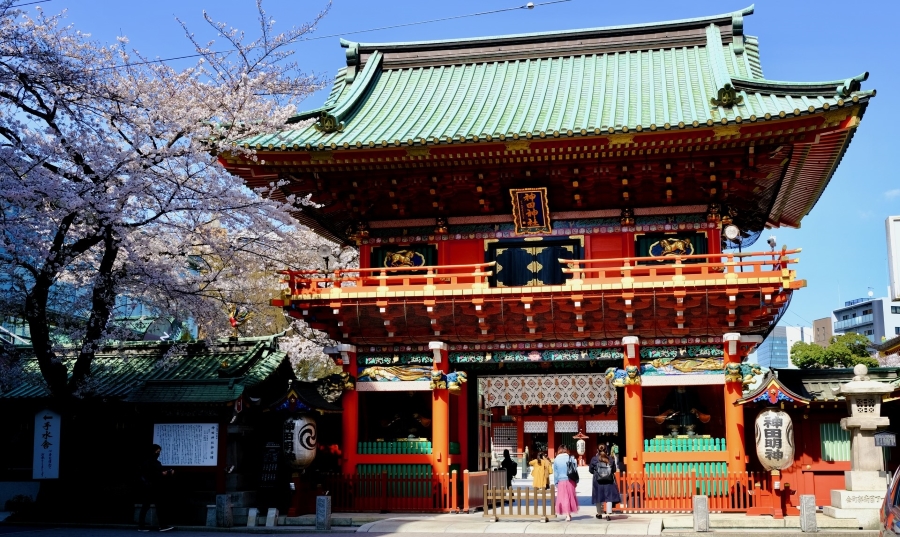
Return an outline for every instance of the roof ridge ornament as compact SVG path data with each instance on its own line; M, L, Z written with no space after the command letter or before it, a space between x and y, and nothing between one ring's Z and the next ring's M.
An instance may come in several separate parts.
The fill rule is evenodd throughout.
M861 82L867 80L869 73L865 71L864 73L855 77L847 79L844 83L836 88L837 96L843 98L851 97L852 93L857 92L861 90Z
M743 96L738 94L736 89L730 84L726 83L723 87L719 89L716 97L710 99L712 105L718 107L731 108L736 105L741 105L743 102Z
M732 13L732 34L733 38L732 42L733 46L733 51L736 55L743 54L744 50L743 21L743 11ZM750 9L752 10L752 5Z
M324 133L342 132L344 128L344 123L339 121L335 116L324 110L321 114L314 127L318 131Z

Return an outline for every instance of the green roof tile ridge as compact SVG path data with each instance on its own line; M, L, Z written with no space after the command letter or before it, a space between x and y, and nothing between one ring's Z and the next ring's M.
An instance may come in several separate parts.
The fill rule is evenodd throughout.
M335 105L331 113L340 121L354 109L360 98L367 90L376 72L380 71L380 67L382 58L382 54L376 51L369 59L360 74L355 79L348 95Z
M698 25L720 21L729 23L734 21L735 16L741 17L753 14L755 8L753 4L740 10L714 15L674 20L578 29L572 30L558 30L552 31L453 39L400 42L367 43L342 40L342 44L355 45L362 49L374 49L385 51L395 48L430 46L474 44L475 45L485 42L500 40L511 40L544 39L550 37L578 37L586 34L601 33L616 33L626 30L638 30L661 29L671 26Z
M717 90L732 84L731 76L728 71L725 63L726 59L721 34L717 26L711 24L707 28L706 32L707 36L707 55L713 77L713 82Z
M332 90L329 97L323 105L314 109L303 111L288 119L287 124L294 123L319 116L322 112L329 112L340 121L351 110L370 83L373 75L380 68L381 54L375 52L364 67L362 73L354 78L348 95L346 89L337 89L338 84L346 84L345 80L347 68L341 68L336 76ZM260 139L256 137L255 142L260 144Z

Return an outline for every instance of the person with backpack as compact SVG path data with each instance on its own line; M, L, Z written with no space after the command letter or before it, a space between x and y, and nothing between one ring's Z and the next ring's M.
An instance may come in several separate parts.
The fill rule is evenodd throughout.
M575 488L578 482L578 477L577 464L574 458L569 455L567 446L563 445L559 447L559 454L554 458L552 472L554 476L554 482L557 488L556 495L556 511L557 515L565 515L567 522L572 520L571 513L578 513L578 505Z
M608 456L606 445L600 444L597 449L597 453L591 460L589 464L589 471L593 475L592 484L592 501L596 506L597 511L596 518L603 519L603 509L601 504L605 504L605 512L607 516L607 520L611 520L612 504L622 502L615 478L615 474L617 470L615 459Z
M506 470L506 485L507 489L512 489L513 478L517 475L518 469L517 463L511 459L510 452L507 448L503 453L503 458L500 464L500 468Z

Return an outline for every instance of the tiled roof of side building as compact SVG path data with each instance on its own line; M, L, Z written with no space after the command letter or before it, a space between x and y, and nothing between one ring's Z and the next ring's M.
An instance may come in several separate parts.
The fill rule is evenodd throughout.
M274 337L219 340L213 347L201 342L180 345L170 354L174 343L154 342L128 342L102 348L92 361L91 374L84 390L86 395L132 400L136 402L220 402L233 401L247 389L252 388L272 375L286 359L286 354L277 350ZM0 391L0 399L34 399L47 397L49 393L42 379L36 359L26 354L22 359L22 381L8 391ZM70 371L74 361L74 350L71 358L63 355L62 359Z
M335 120L335 130L312 125L248 139L246 146L275 150L326 149L430 144L457 140L488 140L560 134L579 135L702 127L820 112L850 101L865 103L875 92L860 90L866 74L839 80L809 83L771 81L763 78L757 39L743 34L743 17L752 13L752 8L721 15L661 23L471 39L402 43L369 44L341 41L347 52L347 67L338 72L330 97L322 107L297 116L297 121L327 114ZM727 86L735 89L735 105L720 100Z

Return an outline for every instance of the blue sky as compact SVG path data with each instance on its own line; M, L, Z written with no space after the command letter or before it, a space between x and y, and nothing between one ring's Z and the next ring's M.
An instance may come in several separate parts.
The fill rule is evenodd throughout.
M870 286L877 297L887 295L888 278L884 220L890 214L900 214L900 177L897 172L898 97L900 65L895 50L896 20L900 20L900 2L882 0L856 5L832 1L763 0L756 3L756 14L745 18L745 33L759 37L764 76L772 80L815 81L847 78L869 70L871 78L862 87L878 89L848 152L821 199L797 230L781 229L766 231L752 250L766 249L764 238L775 234L779 244L803 248L797 274L808 281L808 288L797 292L782 325L810 325L813 319L827 316L843 301L865 296ZM744 8L749 2L632 0L627 2L576 0L509 12L365 33L354 31L524 5L524 0L458 0L449 3L430 0L334 0L332 9L314 36L343 35L350 39L367 42L423 40L555 30L657 21L717 14ZM193 52L175 18L182 18L202 40L212 36L201 17L204 8L215 18L251 32L255 29L255 2L251 0L156 0L152 2L53 0L40 5L48 13L68 10L68 21L100 41L112 43L119 34L129 37L131 45L149 57L168 58ZM299 44L296 57L305 69L330 78L345 60L336 36ZM267 0L264 7L283 29L310 19L326 2L315 0ZM326 99L324 91L298 106L312 109Z

